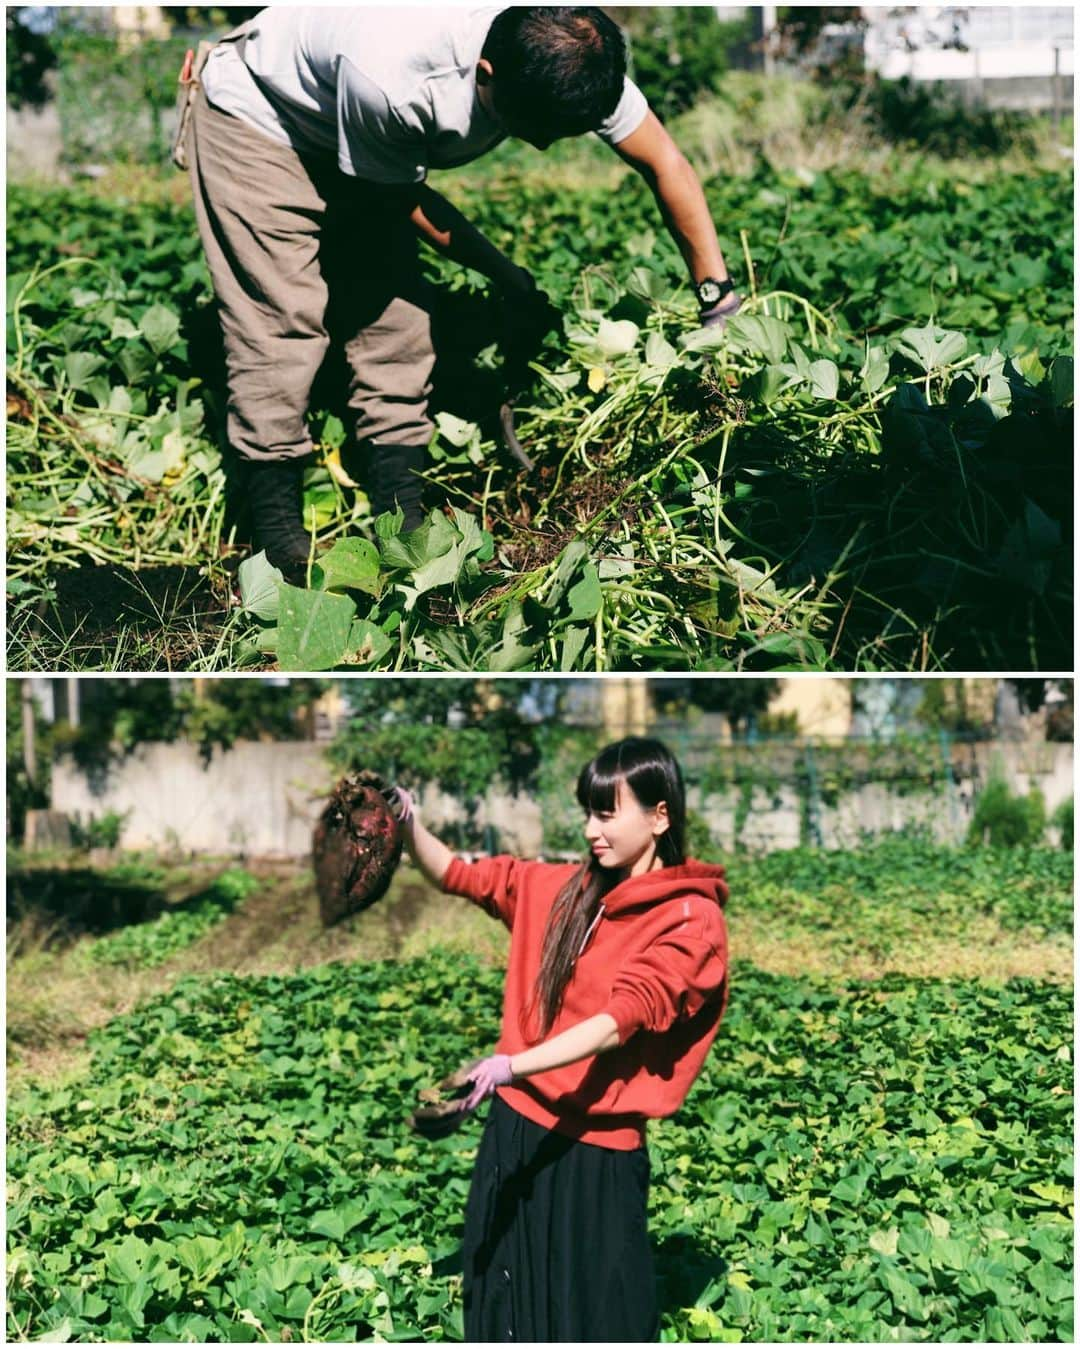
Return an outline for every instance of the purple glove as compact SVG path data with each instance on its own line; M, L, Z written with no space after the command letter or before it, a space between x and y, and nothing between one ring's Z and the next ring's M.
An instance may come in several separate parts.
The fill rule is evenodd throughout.
M469 1075L468 1080L474 1084L472 1091L464 1103L464 1110L473 1110L498 1087L510 1084L513 1079L510 1055L496 1054L481 1061Z
M392 813L399 822L404 825L414 816L414 804L412 796L405 788L395 785L384 789L383 794Z
M730 295L713 307L702 311L700 315L701 326L707 328L724 325L727 319L734 315L741 308L742 302L741 298L736 295Z

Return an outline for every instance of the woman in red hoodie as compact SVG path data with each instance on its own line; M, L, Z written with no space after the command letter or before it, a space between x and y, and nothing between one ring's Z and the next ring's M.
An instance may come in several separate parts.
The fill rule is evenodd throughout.
M714 1038L728 996L724 869L685 858L685 797L680 769L659 741L629 738L607 747L582 770L576 787L591 855L583 864L545 864L501 856L469 864L456 857L418 821L407 793L400 793L406 845L421 871L444 891L469 898L509 926L511 941L498 1051L474 1069L467 1109L492 1096L466 1210L464 1249L465 1340L473 1341L647 1341L657 1339L659 1322L646 1216L649 1165L645 1142L646 1121L675 1113L687 1094Z

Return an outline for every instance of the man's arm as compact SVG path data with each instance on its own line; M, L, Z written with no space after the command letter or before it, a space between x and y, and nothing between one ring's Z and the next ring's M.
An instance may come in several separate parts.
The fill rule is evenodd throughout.
M614 146L615 151L643 177L653 192L666 224L680 250L695 284L710 276L723 282L728 275L714 226L698 176L653 112L649 111L639 128Z
M530 292L534 286L530 273L515 264L442 195L425 184L419 184L412 188L400 189L402 201L418 234L435 249L458 264L472 268L491 279L500 290L511 293Z

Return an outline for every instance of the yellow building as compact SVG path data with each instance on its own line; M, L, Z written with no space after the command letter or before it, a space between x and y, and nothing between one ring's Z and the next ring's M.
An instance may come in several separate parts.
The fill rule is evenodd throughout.
M778 691L769 703L768 710L770 715L794 714L796 718L796 732L800 735L830 738L844 738L851 730L852 706L850 682L842 678L823 676L801 676L780 679Z
M651 694L646 678L641 676L605 678L601 685L601 712L605 733L612 740L629 735L644 735L655 716Z
M121 45L130 45L146 39L161 39L169 37L172 31L161 6L113 6L110 10L111 21Z

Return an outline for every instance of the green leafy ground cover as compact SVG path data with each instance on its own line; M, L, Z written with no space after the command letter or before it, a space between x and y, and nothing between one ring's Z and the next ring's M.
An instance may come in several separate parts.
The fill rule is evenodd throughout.
M499 970L437 953L405 964L331 965L285 977L188 979L98 1033L89 1072L61 1088L34 1085L9 1104L9 1336L106 1340L455 1339L461 1332L458 1236L478 1124L434 1146L415 1139L402 1123L417 1090L443 1069L493 1043L502 985ZM1071 1338L1071 993L1023 979L995 988L970 980L819 981L768 975L743 962L734 971L731 1007L716 1047L682 1114L653 1130L650 1214L668 1340L1067 1340Z
M518 410L518 433L536 467L524 474L498 442L495 412L505 390L498 322L478 277L429 263L444 285L435 316L449 340L437 375L435 472L454 508L405 538L388 516L374 529L364 499L340 481L345 418L332 376L320 386L311 423L325 461L308 472L305 506L325 545L304 588L288 587L257 557L239 575L240 605L225 617L229 582L221 564L235 520L219 443L222 403L220 355L197 238L187 206L18 187L9 190L9 525L12 664L17 668L128 667L313 669L1068 668L1071 649L1071 249L1071 179L1066 173L1006 173L973 183L929 173L923 160L892 173L759 171L707 184L728 259L748 300L722 339L697 330L681 267L641 183L564 188L516 154L476 175L441 183L500 245L531 266L564 313L564 327L536 356Z
M230 868L217 877L208 888L175 910L167 910L150 922L125 926L118 932L97 939L83 947L83 953L89 964L145 968L156 967L202 938L227 917L244 898L260 887L260 881L244 869Z
M1071 933L1073 926L1073 854L1047 848L956 848L916 844L901 836L870 842L856 850L832 851L808 848L779 851L752 859L735 857L728 864L729 881L741 912L770 915L796 928L846 933L853 942L872 936L884 954L918 937L924 923L936 939L962 939L974 919L992 917L1005 933L1021 931L1046 936Z

